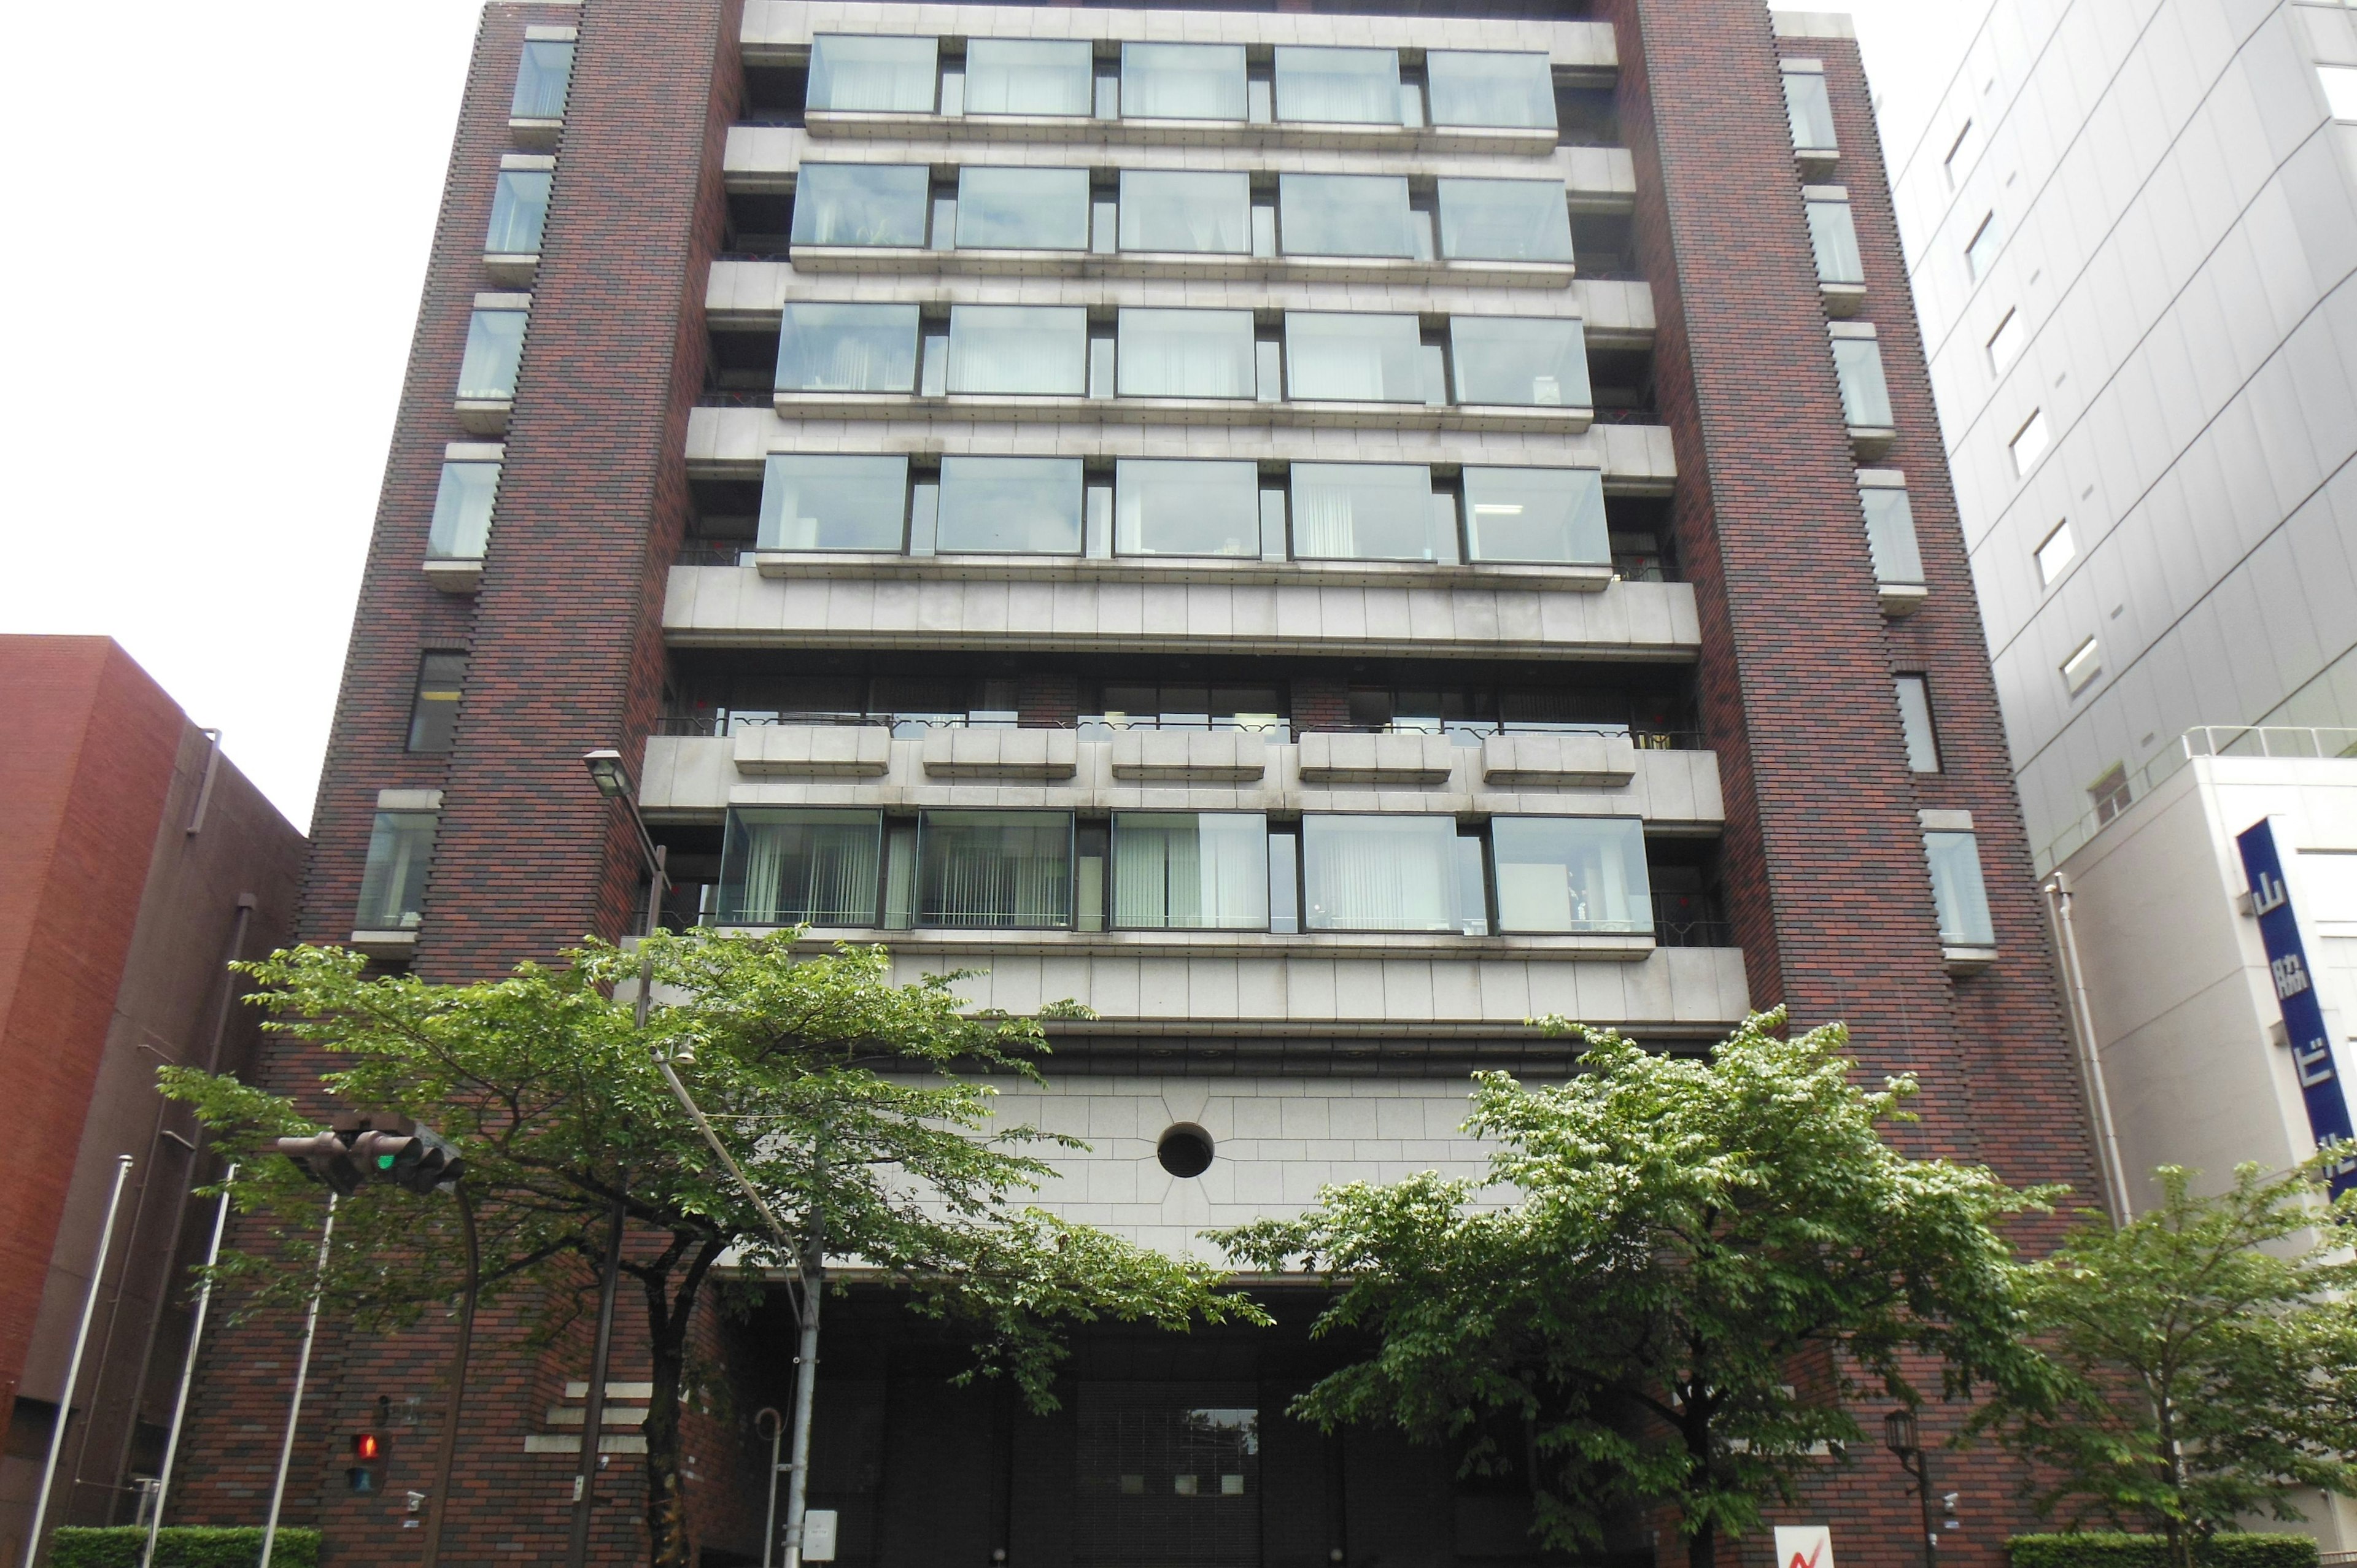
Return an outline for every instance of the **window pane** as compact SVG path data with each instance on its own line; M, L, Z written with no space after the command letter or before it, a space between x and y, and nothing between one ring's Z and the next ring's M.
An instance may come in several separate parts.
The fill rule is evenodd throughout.
M1583 328L1579 320L1458 317L1450 318L1450 340L1458 403L1479 405L1587 407L1592 403Z
M1865 279L1851 209L1847 201L1813 200L1805 204L1816 267L1822 284L1862 285Z
M776 378L777 391L908 392L915 390L919 310L915 305L861 305L825 303L790 303L784 309Z
M522 46L518 78L511 102L511 116L516 119L560 119L563 115L575 46L570 40L528 40Z
M903 547L907 487L907 457L897 456L824 456L772 453L766 465L758 545L764 551L899 551Z
M453 747L468 660L464 653L429 652L421 658L418 683L414 692L407 749L414 753L448 753Z
M1391 465L1296 463L1291 469L1295 554L1301 559L1434 560L1445 558L1436 547L1429 468L1419 465Z
M717 918L723 925L876 926L882 831L881 812L759 807L731 809L726 821Z
M1125 171L1120 175L1118 237L1122 251L1244 254L1251 249L1251 210L1248 176L1243 173Z
M375 814L365 862L356 924L361 929L389 930L413 929L420 923L424 889L431 861L437 815L433 812L380 811Z
M1869 338L1836 338L1833 343L1846 422L1855 427L1889 427L1894 423L1877 340Z
M442 467L429 540L428 556L436 559L479 559L485 554L501 465L496 462L446 462Z
M1557 125L1553 80L1546 55L1539 53L1434 50L1426 55L1431 123L1437 126L1456 126L1555 129Z
M1114 547L1120 554L1259 557L1259 471L1253 462L1125 459L1116 464Z
M791 244L919 248L924 245L931 172L923 166L803 164L799 171L794 198Z
M1878 584L1919 585L1925 581L1908 494L1901 489L1876 488L1860 490L1876 580Z
M1267 827L1260 813L1116 813L1113 816L1113 924L1120 929L1265 929L1268 923Z
M1240 121L1246 118L1246 62L1243 46L1214 44L1125 43L1122 53L1121 105L1124 117L1203 119Z
M1458 874L1458 837L1455 818L1442 815L1361 816L1308 815L1301 822L1308 930L1456 931L1465 929Z
M989 167L961 170L956 225L956 245L962 249L1087 249L1089 222L1089 176L1085 169Z
M920 817L918 921L924 925L963 928L1036 929L1070 925L1072 819L1068 812L925 811Z
M1574 256L1565 188L1560 181L1445 178L1437 181L1443 258L1569 263Z
M501 170L498 177L492 213L485 247L488 253L516 254L538 253L541 244L553 177L548 171Z
M471 316L457 396L468 400L512 399L527 320L526 312L511 310L475 310Z
M966 114L1089 115L1093 110L1093 68L1091 45L1085 40L1060 41L974 38L967 46L963 109Z
M1792 136L1796 151L1835 151L1836 146L1831 107L1824 76L1821 73L1786 70L1781 75Z
M1396 124L1400 124L1400 83L1398 53L1394 49L1280 46L1275 48L1275 113L1278 120L1328 123Z
M948 456L942 463L937 548L942 553L1079 553L1082 540L1082 465L1080 459Z
M1410 257L1415 253L1409 219L1407 182L1403 176L1285 175L1279 177L1279 213L1283 251L1289 255Z
M1895 678L1895 689L1902 723L1902 734L1910 771L1932 773L1940 772L1940 760L1926 682L1921 675L1901 675Z
M1942 942L1960 946L1995 946L1995 939L1975 833L1961 832L1932 832L1924 835Z
M1250 311L1125 309L1119 312L1116 363L1118 395L1246 399L1256 394L1254 324Z
M1287 392L1294 400L1423 403L1420 325L1415 316L1400 316L1288 312L1285 317Z
M1500 468L1467 467L1463 471L1469 559L1477 561L1609 564L1612 554L1598 469Z
M950 392L1080 396L1085 390L1087 347L1086 311L1081 307L957 306L952 309L947 388Z
M2076 556L2075 538L2066 518L2059 523L2035 551L2035 560L2040 571L2041 585L2050 585Z
M1497 818L1491 824L1501 931L1533 933L1644 933L1652 930L1652 916L1641 823L1634 818Z
M929 113L935 108L936 38L931 38L822 35L813 38L805 108L822 110Z

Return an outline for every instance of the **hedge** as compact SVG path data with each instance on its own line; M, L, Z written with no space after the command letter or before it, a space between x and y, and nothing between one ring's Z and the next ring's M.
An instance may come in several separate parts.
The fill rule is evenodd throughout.
M2163 1535L2107 1532L2017 1535L2007 1541L2009 1568L2169 1568L2168 1541ZM2318 1568L2319 1557L2317 1540L2303 1535L2223 1533L2194 1540L2192 1556L2199 1568Z
M258 1568L263 1532L260 1528L167 1527L159 1530L153 1568ZM54 1532L50 1568L136 1568L147 1531L142 1527L60 1527ZM278 1530L272 1555L273 1568L317 1568L321 1533L316 1529L283 1527Z

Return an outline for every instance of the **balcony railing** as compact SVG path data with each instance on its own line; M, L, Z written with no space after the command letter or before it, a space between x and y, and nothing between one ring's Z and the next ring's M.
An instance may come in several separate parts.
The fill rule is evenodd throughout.
M656 722L655 735L688 738L723 738L750 728L781 725L887 727L908 738L936 728L1071 728L1086 740L1102 739L1117 730L1168 730L1264 733L1277 744L1291 744L1296 729L1289 720L1197 719L1139 715L1115 722L1085 714L1071 724L1026 724L1013 714L975 712L965 714L809 713L757 711L664 715ZM1644 729L1609 724L1404 720L1386 725L1314 724L1303 726L1304 733L1446 735L1457 744L1470 746L1491 736L1575 735L1629 739L1638 750L1701 751L1710 747L1699 731Z
M1728 922L1717 918L1683 918L1657 916L1654 921L1654 934L1657 946L1666 948L1728 947L1734 945Z
M2292 759L2327 759L2357 757L2357 728L2330 726L2206 725L2189 728L2169 746L2106 791L2104 800L2077 819L2034 855L2035 874L2043 876L2118 818L2128 807L2197 757L2240 757Z

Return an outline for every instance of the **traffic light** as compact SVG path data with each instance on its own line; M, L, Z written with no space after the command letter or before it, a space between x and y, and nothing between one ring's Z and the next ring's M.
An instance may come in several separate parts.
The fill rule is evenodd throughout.
M339 1115L334 1129L309 1136L277 1139L276 1150L299 1163L313 1176L340 1195L350 1196L367 1180L387 1181L420 1196L461 1178L464 1162L456 1146L406 1117L381 1115Z
M379 1470L383 1458L383 1440L376 1431L352 1434L350 1443L352 1462L346 1470L349 1489L356 1495L375 1495L380 1489Z

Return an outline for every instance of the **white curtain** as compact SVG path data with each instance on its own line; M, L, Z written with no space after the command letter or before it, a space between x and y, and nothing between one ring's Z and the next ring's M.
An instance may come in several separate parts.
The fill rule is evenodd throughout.
M951 927L1017 929L1063 926L1070 922L1071 825L1068 817L1044 821L1035 816L1008 813L1009 821L991 822L985 813L930 813L922 822L923 923Z
M936 41L931 38L887 38L822 35L815 38L807 100L811 109L868 112L930 113L933 110L936 76Z
M1301 122L1398 124L1401 119L1401 94L1397 54L1395 50L1278 46L1275 59L1275 104L1280 119Z
M963 106L965 113L1078 116L1089 115L1093 110L1093 70L1089 43L1006 39L974 39L968 45Z
M828 819L811 814L779 813L767 819L740 814L737 823L746 836L744 879L736 917L749 925L788 924L804 921L822 926L868 926L874 924L877 875L877 821L871 812Z
M1032 394L1077 396L1084 392L1087 344L1085 313L1079 308L957 306L952 312L948 390L953 393Z
M1254 329L1249 311L1125 310L1120 316L1118 349L1119 390L1122 395L1232 399L1252 398L1256 391Z
M1127 43L1124 46L1120 106L1124 118L1170 118L1242 120L1246 117L1246 54L1242 45Z
M1114 851L1114 912L1116 928L1137 929L1258 929L1267 926L1266 821L1259 815L1124 814L1115 818Z
M1308 875L1309 924L1312 929L1429 931L1458 930L1454 896L1457 833L1452 818L1307 818L1304 828Z

